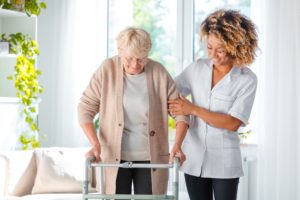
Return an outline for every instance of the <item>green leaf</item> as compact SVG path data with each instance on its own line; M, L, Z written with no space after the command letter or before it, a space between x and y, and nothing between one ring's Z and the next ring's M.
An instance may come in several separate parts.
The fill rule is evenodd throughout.
M18 52L16 48L11 48L11 52L14 54L18 54Z
M46 9L47 7L45 3L43 2L41 2L40 5L41 8Z
M36 48L35 47L34 52L36 55L39 55L39 50Z
M36 108L34 107L30 107L29 110L33 113L37 112L36 111Z
M11 76L7 76L8 81L9 80L13 80L13 76L9 75Z
M22 150L23 149L24 150L28 150L29 148L27 144L23 144Z
M28 113L25 107L23 110L23 111L25 115L28 115Z
M34 124L33 124L30 126L33 131L37 131L37 126Z
M43 93L44 92L44 88L42 87L39 88L39 93Z
M22 144L26 144L27 142L27 141L24 135L21 135L19 139Z
M33 122L32 118L31 118L27 116L25 119L25 121L29 124L31 124Z
M31 145L33 149L40 147L41 145L39 141L32 141Z
M38 46L38 44L35 40L31 40L32 47L33 45L34 47Z

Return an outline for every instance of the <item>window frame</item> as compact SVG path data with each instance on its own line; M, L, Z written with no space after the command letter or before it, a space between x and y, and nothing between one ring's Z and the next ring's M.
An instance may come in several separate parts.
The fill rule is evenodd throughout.
M186 67L193 62L195 58L194 57L194 0L177 0L177 41L177 72L180 73Z

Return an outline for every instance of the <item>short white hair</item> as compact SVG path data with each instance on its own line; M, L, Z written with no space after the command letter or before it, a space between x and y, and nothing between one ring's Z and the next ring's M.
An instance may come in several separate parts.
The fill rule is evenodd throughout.
M132 27L128 27L120 32L116 38L117 42L117 46L119 53L128 52L132 55L139 58L146 57L147 57L150 50L152 46L150 35L144 30L139 28Z

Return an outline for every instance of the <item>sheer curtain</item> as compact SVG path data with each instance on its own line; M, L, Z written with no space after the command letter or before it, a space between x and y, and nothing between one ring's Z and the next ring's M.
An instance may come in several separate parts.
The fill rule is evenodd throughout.
M42 71L41 82L45 89L40 106L39 115L39 125L41 134L46 136L42 138L42 146L62 146L69 147L86 145L87 141L77 122L77 105L80 97L92 74L106 56L106 1L88 0L83 1L77 0L47 0L47 9L38 19L39 26L38 30L40 49L40 53L38 66Z
M258 111L259 115L259 138L258 151L257 200L284 200L282 199L296 200L300 200L300 124L300 109L299 105L300 97L300 83L299 79L300 73L300 21L300 4L299 0L263 0L265 1L254 0L257 23L259 28L260 36L260 45L261 51L259 54L259 80L257 101L259 101L259 107Z

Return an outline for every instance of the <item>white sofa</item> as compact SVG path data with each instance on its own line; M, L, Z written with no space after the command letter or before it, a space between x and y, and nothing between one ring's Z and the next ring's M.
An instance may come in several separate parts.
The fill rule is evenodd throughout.
M16 199L39 200L77 200L82 199L82 184L84 171L85 153L89 149L85 148L62 148L52 147L50 148L42 148L34 150L24 151L0 151L0 200L12 200ZM90 185L90 192L96 192L95 186L96 184L95 173L88 173L92 175L89 177Z

